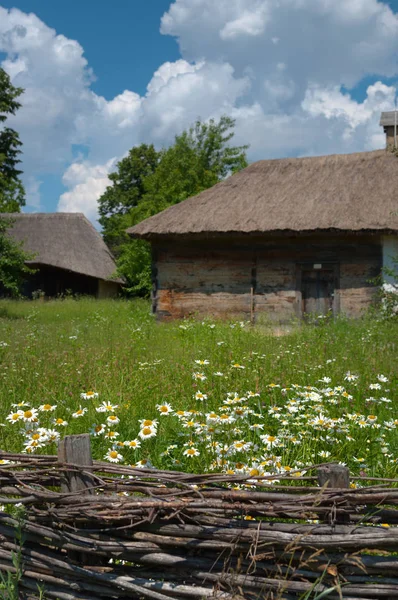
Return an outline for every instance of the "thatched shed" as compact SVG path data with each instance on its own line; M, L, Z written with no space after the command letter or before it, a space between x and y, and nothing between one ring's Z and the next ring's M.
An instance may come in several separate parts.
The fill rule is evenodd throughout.
M11 219L12 223L9 233L17 241L23 243L23 249L34 255L29 264L38 270L26 283L25 292L29 296L39 290L47 296L52 297L68 292L92 295L100 298L116 296L120 288L121 280L115 277L116 265L110 252L99 233L82 213L35 213L33 214L11 214L3 216Z
M355 154L259 161L211 188L144 221L127 231L131 236L150 240L153 252L153 311L161 318L185 317L191 314L238 315L254 320L263 313L278 321L309 313L324 314L330 312L356 316L369 306L374 298L375 286L369 281L379 275L383 266L391 266L393 255L398 256L398 158L391 152L381 150Z

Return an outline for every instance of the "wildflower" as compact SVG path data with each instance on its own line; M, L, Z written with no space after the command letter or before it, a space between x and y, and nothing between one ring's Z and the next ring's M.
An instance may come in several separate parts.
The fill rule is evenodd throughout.
M193 373L193 379L196 380L205 381L207 378L204 373L199 372L197 373Z
M68 422L61 418L57 418L52 421L53 425L58 426L62 426L64 427L68 425Z
M38 412L37 409L32 408L23 412L22 417L21 417L23 421L28 422L32 422L37 421L37 416Z
M157 431L155 427L147 426L140 430L139 434L138 434L141 439L148 439L152 437L156 437L157 433Z
M55 410L57 406L58 405L45 404L40 406L39 407L39 411L42 412L51 412Z
M245 366L242 365L238 363L233 363L232 366L232 368L239 369L245 369Z
M148 427L157 428L158 422L156 419L152 420L146 419L141 419L143 420L139 420L139 423L141 428Z
M81 393L80 395L82 399L87 400L93 399L98 397L99 394L96 392L89 390L89 391L85 393Z
M19 411L12 413L9 414L6 418L6 420L11 421L9 422L14 423L22 419L23 414L24 414L22 410L19 410Z
M351 374L350 371L348 371L345 376L344 379L351 382L356 380L360 377L357 375Z
M49 428L46 432L47 442L50 443L55 443L59 441L60 437L60 435L58 431L50 429Z
M251 447L251 443L250 442L246 442L243 440L237 440L233 442L231 449L232 449L239 452L240 451L246 451Z
M195 393L194 397L197 401L198 400L202 401L207 399L207 395L202 393L202 392L199 391Z
M113 412L119 408L119 406L117 405L113 405L110 403L103 402L100 406L96 408L96 411L100 413L107 412Z
M156 405L156 407L160 414L163 416L170 414L174 411L169 403L165 403L163 404Z
M22 402L17 403L13 403L11 406L14 408L18 408L18 409L22 408L29 405L28 404L27 402L20 401Z
M109 431L104 434L104 436L105 438L114 439L119 436L119 433L114 431Z
M381 388L381 387L380 383L369 384L369 389L376 390L380 390Z
M217 371L218 372L214 372L215 377L216 376L222 377L225 375L221 372Z
M84 408L79 407L79 408L76 412L72 413L72 417L74 418L78 418L84 416L88 409L86 407Z
M123 460L123 456L120 454L115 450L111 448L107 452L104 456L104 459L109 461L110 462L117 463Z
M93 425L93 426L90 431L91 434L96 437L104 433L106 429L106 427L104 424L101 424L97 425Z
M201 365L208 365L209 363L209 361L207 360L195 360L195 363Z
M378 381L384 383L388 382L388 378L385 376L381 374L378 374L377 377Z
M329 458L331 456L331 452L327 451L321 451L318 453L320 457L325 458Z
M268 447L268 448L272 448L274 446L280 445L280 440L277 436L269 435L261 435L260 438L264 445Z
M318 381L321 382L326 383L330 383L332 381L330 377L326 377L326 376L322 378Z
M124 442L124 446L128 447L129 448L136 449L140 447L141 446L141 442L137 439L133 440Z
M192 457L200 455L200 453L196 448L192 447L188 448L183 452L183 455L187 456L192 458Z
M120 421L120 419L115 415L109 415L106 420L108 425L115 425L119 423Z
M207 420L208 421L213 422L217 422L219 419L218 415L214 412L210 412L205 415Z
M40 448L44 447L44 443L38 440L31 440L31 439L25 442L24 443L24 451L27 452L33 452L39 448Z
M143 459L139 461L134 465L130 465L134 468L153 468L153 465L149 459Z

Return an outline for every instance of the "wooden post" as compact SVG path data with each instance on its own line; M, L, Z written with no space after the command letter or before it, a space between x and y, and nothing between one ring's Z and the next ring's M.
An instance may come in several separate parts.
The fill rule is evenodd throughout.
M90 470L93 464L91 452L90 434L81 434L79 435L66 435L60 442L58 448L58 461L62 463L76 465L84 467ZM72 471L65 474L61 487L61 492L78 492L92 494L93 490L87 489L93 485L93 480L90 475Z
M93 463L91 451L90 434L80 434L78 435L66 435L60 442L58 448L58 461L66 465L68 464L81 466L87 468L84 470L91 470ZM65 473L61 481L61 492L65 493L72 492L78 492L82 494L93 494L93 489L87 489L93 487L94 481L89 474L71 471ZM70 560L80 565L94 565L98 564L98 560L92 555L69 550L67 553Z
M349 469L345 466L336 463L322 466L317 470L319 487L324 487L338 489L349 489L350 485L349 478ZM341 524L350 522L350 518L348 514L334 516L330 513L325 520L332 523L330 524L339 523ZM345 503L344 501L338 506L343 507Z

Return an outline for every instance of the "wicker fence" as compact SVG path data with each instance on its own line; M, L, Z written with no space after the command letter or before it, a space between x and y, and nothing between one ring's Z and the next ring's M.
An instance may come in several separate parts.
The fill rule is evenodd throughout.
M222 474L197 475L177 472L136 469L91 460L89 436L67 436L60 446L58 457L0 453L0 458L13 461L0 468L0 502L7 505L21 503L26 507L22 521L6 512L0 512L0 571L15 573L15 554L22 550L14 537L19 528L23 531L21 598L38 598L37 583L44 587L46 599L70 600L146 598L165 600L172 598L203 599L315 598L328 589L328 598L372 599L379 598L398 598L398 526L398 480L367 481L367 487L349 488L347 469L335 465L315 465L306 477L280 477L277 484L269 485L271 477L248 481L248 477L229 477Z

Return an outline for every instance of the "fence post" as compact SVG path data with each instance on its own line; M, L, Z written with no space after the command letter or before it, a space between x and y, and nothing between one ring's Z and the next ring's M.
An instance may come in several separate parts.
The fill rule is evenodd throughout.
M349 469L345 466L335 463L327 465L319 467L317 472L318 476L318 482L320 487L325 487L339 489L349 489L350 485L349 478ZM344 524L345 523L349 523L350 519L349 514L337 515L333 516L332 511L324 520L328 522ZM344 508L345 501L343 500L339 505Z
M91 452L91 444L89 434L79 434L77 435L67 435L59 442L58 451L58 462L85 467L90 470L93 464ZM88 488L92 486L94 482L90 475L76 471L65 472L61 480L61 492L65 493L72 492L83 494L93 494L93 490ZM80 565L94 565L98 563L95 557L89 554L70 550L67 553L70 560Z
M58 461L62 463L76 465L91 468L93 464L91 449L90 438L89 434L81 434L77 435L66 435L60 442L58 448ZM61 492L79 492L89 494L94 492L89 489L93 484L93 481L89 474L80 473L76 471L66 472L61 485Z

